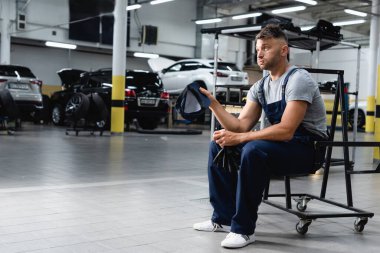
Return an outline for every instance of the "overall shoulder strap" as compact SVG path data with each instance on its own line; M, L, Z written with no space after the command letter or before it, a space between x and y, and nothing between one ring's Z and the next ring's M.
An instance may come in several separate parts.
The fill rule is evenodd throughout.
M269 74L265 76L260 80L259 84L258 97L259 102L262 106L263 108L265 104L266 106L266 102L264 94L264 85L265 81L269 76Z
M294 68L290 70L285 77L282 85L282 100L285 101L285 91L288 80L291 75L298 70L300 69L298 68Z

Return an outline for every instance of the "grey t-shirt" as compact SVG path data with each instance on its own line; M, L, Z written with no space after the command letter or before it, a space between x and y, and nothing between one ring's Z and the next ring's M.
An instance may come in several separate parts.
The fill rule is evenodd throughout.
M326 138L326 112L323 99L322 98L317 83L305 69L299 69L289 76L285 91L285 98L286 102L297 100L306 101L308 104L307 110L304 118L302 124L307 130L320 136ZM278 80L272 81L269 76L264 83L264 94L267 104L270 104L282 100L282 94L281 87L287 74L295 66L291 66ZM260 80L251 87L248 93L247 98L251 101L259 103L258 94Z

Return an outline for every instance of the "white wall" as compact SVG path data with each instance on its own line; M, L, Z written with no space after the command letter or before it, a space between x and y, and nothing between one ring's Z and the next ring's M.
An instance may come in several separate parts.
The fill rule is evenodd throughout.
M136 24L136 21L131 14L131 38L132 38L130 50L135 51L139 51L152 52L167 55L182 57L194 57L196 38L196 29L195 24L192 20L196 17L196 0L177 0L173 2L156 5L152 5L146 4L137 12L141 25L152 25L158 27L158 45L145 45L140 47L138 46L139 34L139 28Z
M27 38L41 40L50 40L62 42L68 42L68 33L69 11L68 0L34 0L29 2L24 11L26 18L26 29L22 31L16 29L16 0L15 0L11 8L12 12L11 17L12 25L11 27L12 37ZM56 35L52 35L52 31L56 31Z
M179 57L193 57L195 48L195 24L191 21L196 15L196 0L176 0L176 1L157 5L143 4L142 8L136 11L137 17L131 12L131 28L130 26L131 42L128 51L143 51ZM68 0L34 0L29 3L25 10L27 23L25 31L17 31L14 23L12 27L13 32L12 36L40 40L53 40L63 42L74 43L78 45L91 45L97 47L109 48L111 46L79 41L68 40L69 9ZM158 27L158 45L152 45L138 46L140 36L139 31L142 27L138 27L136 20L140 21L141 25L152 25ZM53 30L58 34L52 35ZM13 8L16 12L15 2ZM12 20L16 16L14 12Z
M112 56L105 54L97 54L77 51L73 50L72 51L61 49L47 48L19 45L12 45L11 52L11 64L24 65L29 67L35 75L43 81L44 85L60 85L61 82L56 72L63 68L75 68L85 70L85 71L96 70L100 68L108 68L112 67ZM127 69L134 69L149 70L149 66L147 64L145 59L141 58L134 58L133 61L127 58Z
M217 38L219 39L218 58L224 61L233 62L241 69L242 69L247 57L246 56L246 40L242 39L238 39L233 37L224 35L221 35ZM202 45L201 52L202 58L213 59L214 57L214 48L215 34L202 34ZM230 18L229 19L225 19L221 22L216 24L202 26L202 28L224 27L233 26L245 25L247 21L245 19L239 20L234 20ZM239 13L242 13L246 10L239 8L237 8L232 11ZM224 11L223 15L228 15L233 14L228 11ZM212 12L210 9L208 12ZM209 18L208 16L204 19Z

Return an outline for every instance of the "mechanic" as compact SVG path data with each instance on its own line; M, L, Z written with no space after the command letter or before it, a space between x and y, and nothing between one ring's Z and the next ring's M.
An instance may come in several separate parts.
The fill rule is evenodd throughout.
M194 224L193 228L200 231L219 232L228 232L227 236L221 243L221 247L232 248L238 248L243 247L255 241L255 231L258 214L258 208L262 200L264 190L268 183L271 174L278 174L283 175L299 173L305 174L314 172L315 152L314 141L327 139L326 118L325 107L316 82L307 71L290 65L287 58L289 51L287 36L278 25L269 24L260 31L256 37L257 63L262 70L268 70L270 74L254 84L250 89L247 96L247 101L238 118L228 113L209 91L201 88L201 92L211 100L210 108L224 129L215 131L210 147L208 170L210 201L213 208L211 219L204 222ZM212 161L222 147L241 146L241 157L239 170L230 172L219 167ZM262 108L271 125L259 131L251 131L261 117Z

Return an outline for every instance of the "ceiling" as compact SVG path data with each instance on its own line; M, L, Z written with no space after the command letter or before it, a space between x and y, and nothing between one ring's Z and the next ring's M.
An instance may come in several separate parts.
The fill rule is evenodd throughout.
M361 19L365 19L366 23L346 26L342 26L341 32L344 36L344 40L363 45L369 45L369 35L371 14L380 17L379 13L371 13L372 1L368 0L317 0L318 4L313 6L291 0L209 0L205 0L205 5L209 7L215 7L221 10L228 10L232 13L237 10L244 10L260 11L270 14L270 10L281 8L302 5L307 7L305 10L292 13L282 14L285 17L292 18L292 21L295 26L314 25L321 19L326 20L332 23L334 22ZM351 9L367 13L367 17L360 17L345 13L343 9Z

